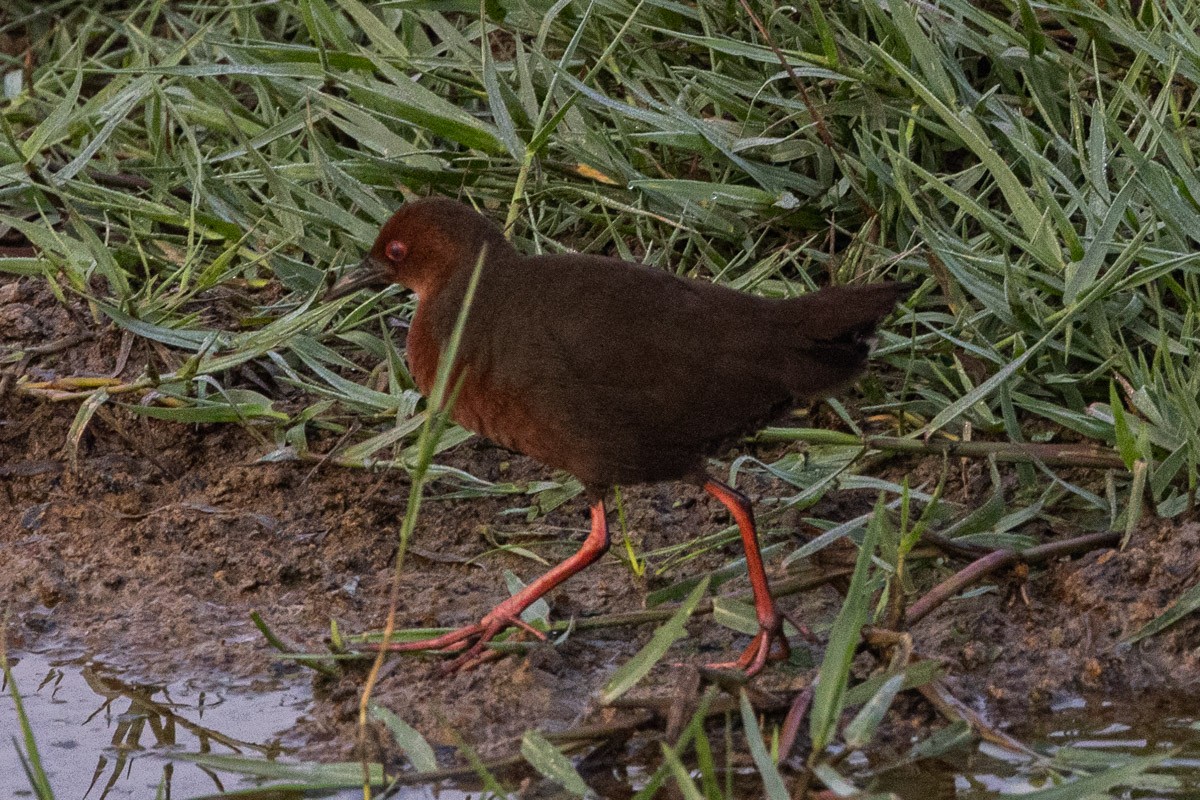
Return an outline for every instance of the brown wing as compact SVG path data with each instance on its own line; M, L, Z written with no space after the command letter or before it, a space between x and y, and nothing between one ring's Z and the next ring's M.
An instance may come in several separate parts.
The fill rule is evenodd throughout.
M471 329L488 332L486 337L473 337L469 352L478 386L503 412L480 421L477 429L509 446L576 474L589 487L686 477L700 470L705 454L778 415L801 396L817 396L854 378L869 351L865 337L894 303L900 291L875 288L866 303L860 290L840 289L787 301L768 300L611 259L572 256L516 259L488 277L479 302L489 319L472 319Z

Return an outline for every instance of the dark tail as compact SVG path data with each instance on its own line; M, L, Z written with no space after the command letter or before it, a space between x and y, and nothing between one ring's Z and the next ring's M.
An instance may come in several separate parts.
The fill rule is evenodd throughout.
M915 288L915 284L888 282L857 286L829 287L789 301L785 304L787 338L794 344L788 349L794 360L789 371L793 379L792 391L799 397L819 397L831 394L854 379L862 371L873 344L875 330L897 303Z

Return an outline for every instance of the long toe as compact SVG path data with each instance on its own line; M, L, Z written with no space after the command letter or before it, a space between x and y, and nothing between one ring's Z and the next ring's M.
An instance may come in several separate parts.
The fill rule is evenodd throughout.
M388 642L386 648L381 644L366 645L365 649L372 650L385 649L390 652L439 651L457 652L468 646L469 639L483 633L485 629L482 623L475 623L436 637L408 642Z
M454 659L440 666L438 671L443 676L453 674L457 672L466 672L487 662L497 660L505 655L503 651L487 648L485 641L479 641L471 648Z
M512 626L541 640L546 640L546 635L506 610L494 609L479 622L439 636L411 642L389 642L386 649L392 652L438 651L448 654L457 654L455 658L441 667L440 672L444 674L468 670L502 656L502 652L486 647L498 634ZM381 649L383 645L371 645L367 649Z
M748 678L757 675L769 660L787 660L790 656L790 647L781 627L773 628L761 627L748 646L736 661L708 664L706 668L720 670L742 670Z

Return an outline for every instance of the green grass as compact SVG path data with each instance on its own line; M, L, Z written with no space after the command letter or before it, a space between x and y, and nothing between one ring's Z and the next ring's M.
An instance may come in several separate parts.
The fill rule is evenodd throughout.
M788 295L827 283L915 279L922 288L880 340L877 372L853 406L833 405L853 433L867 416L882 416L911 441L969 438L1002 457L1013 444L1089 444L1120 457L1125 469L1073 470L1071 459L1017 464L1018 484L973 510L931 498L933 486L913 487L910 498L928 503L928 524L978 545L1028 545L1030 522L1069 519L1078 530L1133 529L1148 510L1172 518L1194 507L1200 458L1198 319L1200 7L1176 0L1098 5L1063 1L818 2L757 9L770 41L738 2L484 0L397 0L368 6L353 0L286 0L237 3L10 3L0 15L2 32L28 36L33 60L12 51L0 61L5 95L0 105L0 272L46 281L59 297L83 299L97 322L164 346L138 379L102 382L63 373L52 383L17 374L15 392L79 405L69 442L106 406L179 423L229 422L259 433L264 457L419 470L425 407L390 336L389 318L411 314L412 301L395 291L349 304L314 302L329 273L357 260L402 199L431 192L464 197L512 230L526 252L600 251L768 295ZM871 488L907 498L906 488L871 475L858 438L845 436L769 465L743 457L731 469L768 472L796 489L771 507L809 506L832 488ZM439 492L524 496L535 515L579 491L570 481L498 485L439 464L437 455L466 437L453 428L438 443L428 475ZM734 538L730 531L627 557L662 573ZM814 544L775 552L790 562L869 526L863 518L813 522L830 530ZM823 690L822 742L834 735L839 701L833 688ZM271 373L283 389L271 397L246 381L243 365ZM362 430L330 452L309 450L318 433ZM574 785L542 741L532 743L544 767ZM885 542L898 587L904 548ZM683 578L662 597L681 599L696 583ZM672 753L662 768L679 780L687 773ZM19 365L29 352L0 351L2 365ZM1183 597L1174 619L1196 607L1195 591ZM705 774L704 797L720 785Z

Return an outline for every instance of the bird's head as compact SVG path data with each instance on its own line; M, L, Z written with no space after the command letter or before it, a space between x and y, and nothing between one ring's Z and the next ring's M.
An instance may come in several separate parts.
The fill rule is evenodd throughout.
M429 198L404 204L383 226L370 251L359 266L338 280L324 297L328 300L347 295L364 288L381 288L395 282L412 290L419 298L437 290L459 272L473 270L480 251L486 247L489 261L513 251L501 230L488 219L464 204L445 198Z

